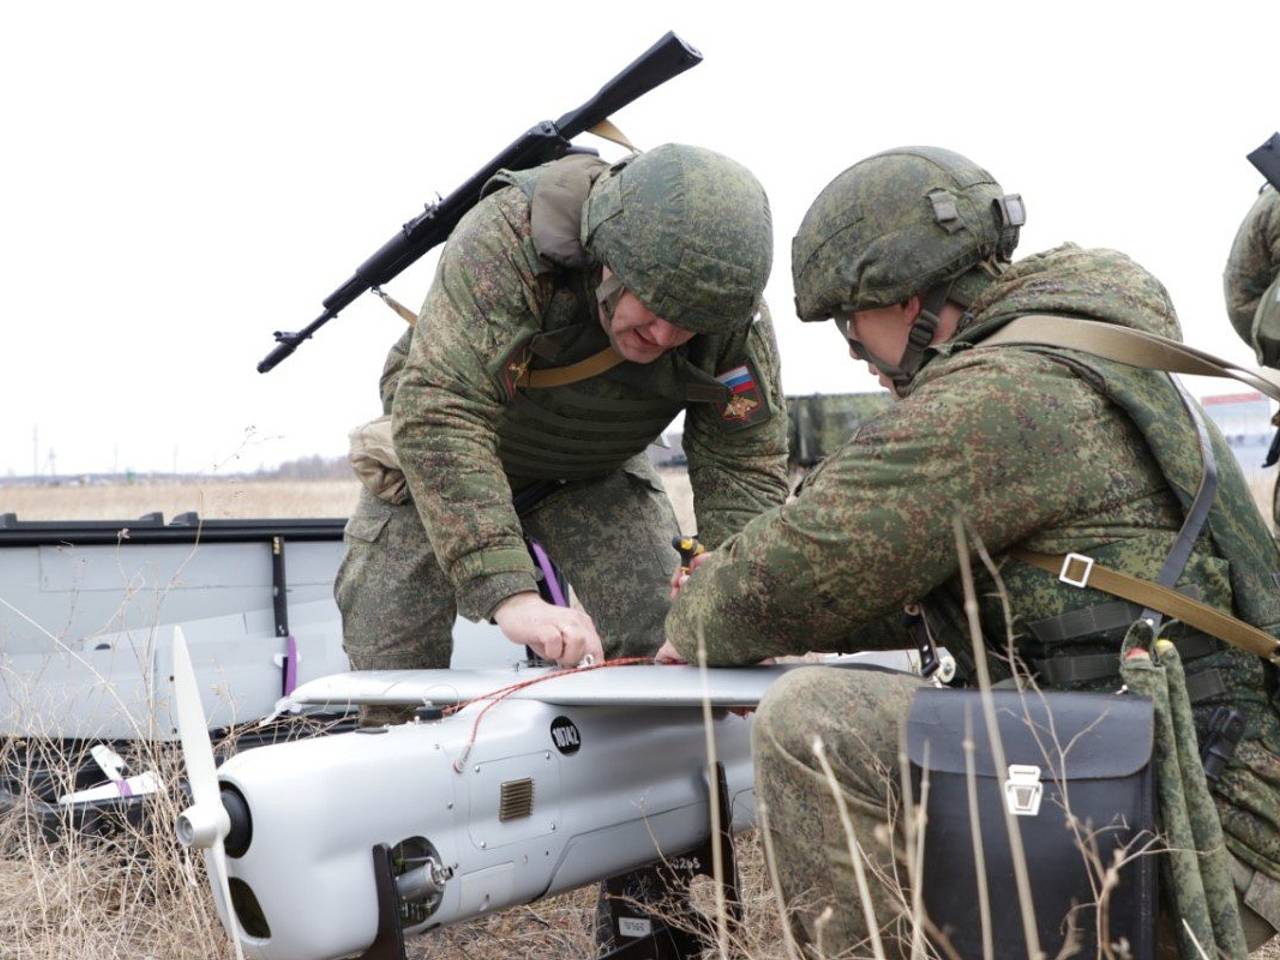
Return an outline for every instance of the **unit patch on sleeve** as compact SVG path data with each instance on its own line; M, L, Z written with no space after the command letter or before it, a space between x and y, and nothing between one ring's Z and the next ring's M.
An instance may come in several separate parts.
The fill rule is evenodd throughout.
M729 389L729 395L723 404L721 415L723 425L729 429L739 429L768 419L770 411L759 387L753 367L749 362L717 375L715 379Z

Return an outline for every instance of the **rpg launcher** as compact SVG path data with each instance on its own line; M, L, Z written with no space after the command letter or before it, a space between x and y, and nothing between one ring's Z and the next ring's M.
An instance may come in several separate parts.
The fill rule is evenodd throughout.
M424 212L403 225L399 232L356 269L355 273L323 301L324 312L307 326L296 332L274 331L277 346L256 366L260 374L270 371L361 294L386 283L447 238L464 214L479 201L483 185L501 169L519 170L534 167L559 158L571 150L571 139L602 124L609 116L656 87L700 62L701 54L670 31L598 91L592 98L554 121L545 121L530 128L448 196L425 207Z
M1247 159L1252 163L1276 190L1280 190L1280 132L1276 132L1259 147L1247 155Z

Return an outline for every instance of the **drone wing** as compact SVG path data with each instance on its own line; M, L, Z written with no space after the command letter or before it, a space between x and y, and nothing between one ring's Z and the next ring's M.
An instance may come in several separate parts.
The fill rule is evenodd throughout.
M905 651L882 653L863 653L775 665L708 669L704 673L694 666L630 665L578 671L544 667L517 666L507 670L449 670L349 672L320 678L298 687L280 707L313 706L454 704L488 697L521 685L504 696L566 706L695 707L707 701L714 707L755 707L769 686L783 674L796 669L818 666L910 671L914 665Z

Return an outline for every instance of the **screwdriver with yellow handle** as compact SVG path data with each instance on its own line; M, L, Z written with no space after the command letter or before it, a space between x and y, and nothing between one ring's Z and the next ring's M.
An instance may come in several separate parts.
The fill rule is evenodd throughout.
M678 536L672 539L672 545L680 555L679 583L683 584L684 580L690 575L692 562L695 557L707 552L705 546L700 542L696 535L690 536Z

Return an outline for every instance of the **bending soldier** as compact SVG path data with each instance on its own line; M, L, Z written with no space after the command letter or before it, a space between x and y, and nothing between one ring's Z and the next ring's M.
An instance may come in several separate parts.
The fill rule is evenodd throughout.
M714 545L786 496L786 425L774 335L762 295L772 256L770 216L765 192L745 167L696 146L667 145L614 164L575 155L533 170L500 173L450 236L414 331L392 350L383 379L383 408L392 413L394 443L411 499L396 506L364 491L347 528L348 551L335 586L348 654L357 669L448 667L455 611L474 620L493 618L508 638L564 665L585 656L650 654L658 647L677 557L670 540L679 532L672 508L644 452L676 415L686 411L685 445L702 539ZM521 537L535 536L559 563L588 614L539 599L535 569ZM537 484L553 490L518 517L512 500Z
M920 604L935 635L959 660L961 683L973 677L953 528L956 512L1000 565L1001 590L979 561L976 590L983 633L1003 651L1008 634L1043 689L1117 690L1120 642L1141 608L1089 587L1078 588L1007 554L1013 547L1046 554L1084 553L1102 566L1156 582L1175 543L1202 469L1197 430L1172 380L1162 372L1118 364L1078 350L980 345L1009 320L1031 313L1063 314L1179 338L1179 324L1165 288L1122 253L1066 245L1010 263L1022 218L1020 198L1006 195L988 173L954 152L921 146L874 155L840 174L812 204L794 241L792 270L801 320L834 319L853 356L867 362L900 399L867 422L805 481L794 502L764 514L706 558L672 604L661 658L693 659L701 645L710 664L743 664L773 655L917 646L902 623L904 606ZM792 672L777 683L761 704L754 725L757 795L766 805L784 897L796 911L795 934L808 944L820 933L826 957L856 950L867 936L839 812L811 746L820 734L873 870L892 877L902 838L885 825L899 788L898 725L923 680L907 674L816 668ZM1165 628L1184 659L1201 736L1215 706L1232 705L1245 716L1245 735L1218 781L1214 799L1247 908L1243 925L1253 947L1280 924L1280 721L1270 703L1272 667L1180 623ZM1280 558L1223 438L1209 427L1220 482L1208 521L1175 581L1178 591L1196 590L1202 602L1272 631L1280 624ZM882 927L901 921L900 900L881 882L870 891ZM835 908L820 932L818 920L825 905Z

